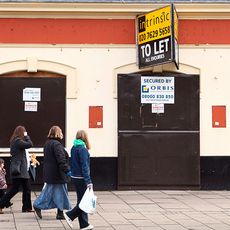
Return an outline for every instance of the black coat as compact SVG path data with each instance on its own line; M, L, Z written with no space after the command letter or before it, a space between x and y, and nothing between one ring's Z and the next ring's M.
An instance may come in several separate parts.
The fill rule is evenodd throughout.
M69 157L63 146L58 139L48 139L45 144L44 147L44 156L43 175L44 181L48 184L60 184L67 183L69 180L69 176L66 175L67 172L70 171L69 161Z
M10 145L11 159L11 164L16 161L21 161L21 172L19 175L15 176L14 177L11 173L11 176L13 179L18 178L22 178L29 179L30 177L29 173L27 170L27 162L25 149L28 149L32 147L33 145L33 144L29 136L25 136L23 139L19 138L15 138L11 143Z

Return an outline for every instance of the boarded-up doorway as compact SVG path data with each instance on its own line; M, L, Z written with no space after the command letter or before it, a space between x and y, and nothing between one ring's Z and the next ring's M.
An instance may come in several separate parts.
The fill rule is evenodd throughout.
M200 158L199 154L200 150L199 137L199 75L192 75L169 73L158 74L148 73L140 74L119 74L118 77L118 189L122 189L177 188L198 188L200 184ZM175 102L172 104L164 104L164 112L160 113L154 113L150 104L141 104L141 76L162 77L173 77L175 84Z
M14 73L0 75L0 143L0 147L9 147L9 140L15 127L18 125L24 125L26 128L34 144L34 147L43 147L45 141L49 130L52 125L59 125L65 133L66 96L66 80L65 76L53 73L47 72L27 73L29 72L16 72ZM26 100L23 100L23 89L30 88L35 91L40 88L40 99L35 99L32 110L36 111L25 111L30 110L29 105L25 106Z

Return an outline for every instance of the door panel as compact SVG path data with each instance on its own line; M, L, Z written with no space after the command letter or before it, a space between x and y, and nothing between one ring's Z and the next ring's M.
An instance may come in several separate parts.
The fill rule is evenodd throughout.
M160 76L173 76L175 81L175 104L164 104L164 113L157 114L151 112L151 104L141 104L140 96L141 82L141 77L145 74L118 75L118 189L150 188L157 187L167 188L190 187L199 187L200 181L199 142L199 76L193 75L164 73ZM152 77L159 77L159 74L155 75L151 74Z
M182 75L169 74L168 76L175 77L175 104L165 104L165 114L155 114L151 113L151 104L141 104L140 99L141 90L140 81L141 75L135 74L131 74L129 75L118 75L118 92L119 96L118 111L118 129L121 130L199 130L199 88L196 86L199 86L199 77L196 75ZM162 74L157 74L157 76L162 76ZM151 76L148 73L147 76Z
M26 127L35 147L43 147L45 141L49 130L52 125L59 125L62 129L64 133L65 129L65 109L66 105L65 101L66 95L66 80L64 76L45 72L32 73L22 72L21 72L0 76L0 105L1 109L0 114L0 147L9 147L9 140L15 127L18 125L22 125ZM41 100L37 102L37 111L33 112L24 110L25 103L23 100L23 88L41 88Z
M119 133L119 186L126 185L124 186L147 185L162 185L166 186L177 185L183 185L185 186L190 185L194 186L199 184L199 159L197 150L199 149L199 136L195 133L156 133L137 133L139 134L132 133L128 134L124 133Z

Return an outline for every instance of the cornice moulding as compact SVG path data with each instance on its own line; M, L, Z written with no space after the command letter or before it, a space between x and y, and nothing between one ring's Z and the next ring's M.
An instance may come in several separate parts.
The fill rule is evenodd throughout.
M116 18L120 17L129 18L135 18L137 15L151 11L167 5L169 4L136 4L106 3L62 3L0 3L0 18L20 18L24 17L41 18L87 18ZM211 3L204 4L192 3L179 3L175 4L178 14L180 18L217 18L230 18L230 3L215 4Z

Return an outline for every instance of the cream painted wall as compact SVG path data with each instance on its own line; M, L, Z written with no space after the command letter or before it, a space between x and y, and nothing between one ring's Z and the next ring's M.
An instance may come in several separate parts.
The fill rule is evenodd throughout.
M180 59L184 62L200 68L200 134L200 148L201 156L206 156L210 155L213 156L217 155L222 156L230 156L230 119L229 115L230 101L230 87L229 89L230 82L229 63L230 47L193 48L186 47L181 49L180 55ZM226 105L226 128L212 128L212 105Z
M70 149L77 129L87 129L92 146L91 155L96 157L103 156L112 157L117 155L117 100L114 96L114 90L115 86L114 75L115 70L119 72L119 67L136 62L136 50L135 46L131 46L127 47L123 46L86 46L58 47L52 48L48 46L40 47L12 47L0 47L0 65L7 62L14 62L18 60L25 60L29 57L35 57L38 61L54 62L70 66L78 71L76 75L77 81L76 87L77 93L77 98L67 98L67 105L66 128L67 149ZM229 63L230 47L209 47L180 46L180 62L184 64L192 66L200 71L201 96L200 106L201 155L230 155L230 143L228 140L230 133L228 114L228 109L230 104L229 75L229 71L227 67ZM88 129L88 106L103 106L104 118L104 127L99 129ZM212 116L211 111L212 105L226 105L227 109L227 128L212 128ZM128 70L132 71L136 71L137 67L133 63Z
M112 75L113 69L124 64L132 62L135 60L135 49L131 48L115 48L71 48L15 48L0 48L1 51L0 64L8 62L14 62L18 60L24 60L32 56L37 58L37 60L45 60L52 62L62 63L77 68L77 99L67 99L66 133L67 143L67 149L71 149L72 142L78 129L84 129L88 130L89 135L91 142L92 148L91 152L92 156L117 156L117 118L116 111L117 103L113 96L113 77ZM88 129L88 106L103 105L104 119L104 127L101 129Z

